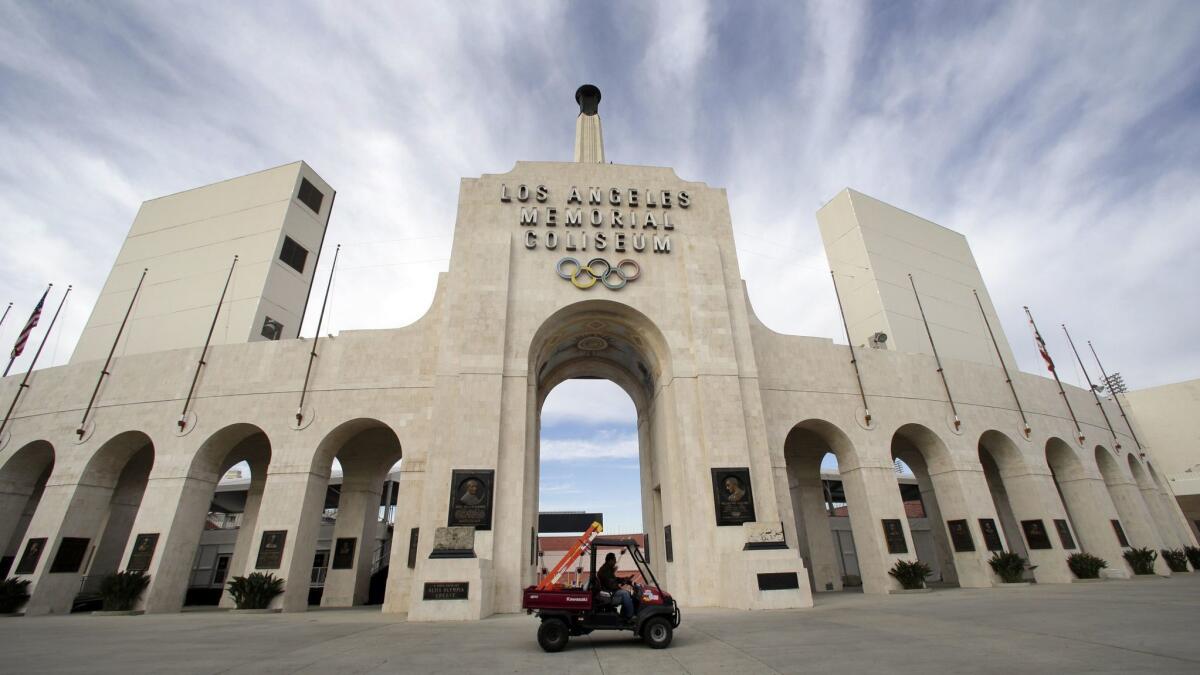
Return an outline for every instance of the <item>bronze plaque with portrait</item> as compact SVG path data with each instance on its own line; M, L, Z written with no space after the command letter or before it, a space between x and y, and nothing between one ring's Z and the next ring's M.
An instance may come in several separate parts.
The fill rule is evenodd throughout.
M347 538L337 538L335 543L331 568L334 569L352 569L354 566L354 555L357 541L356 538L351 537Z
M33 574L44 550L47 540L46 538L31 538L28 541L24 552L13 574L22 575Z
M1076 549L1076 544L1074 540L1067 520L1063 519L1055 519L1054 522L1061 542L1064 550L1071 550Z
M1052 549L1052 545L1043 521L1039 519L1027 520L1020 521L1030 550L1048 549Z
M477 530L491 530L494 478L494 470L454 470L452 474L448 526L472 526Z
M665 558L666 562L673 562L673 552L672 529L672 525L666 525L664 528L664 542Z
M57 552L51 564L49 573L79 573L91 539L85 538L64 537L61 541Z
M900 519L881 519L883 529L889 554L904 554L908 553L907 545L902 524Z
M965 519L947 521L947 525L955 552L971 552L976 550L968 524Z
M137 536L126 567L127 571L148 571L154 554L159 536L159 533L137 534Z
M1111 522L1118 540L1120 546L1124 548L1130 547L1130 544L1123 529L1119 520L1114 519Z
M749 469L744 467L737 468L715 468L711 470L715 505L717 526L740 526L744 523L755 521L755 514L752 489Z
M979 521L980 528L985 542L986 550L991 551L1003 551L1003 543L998 529L994 520L990 518L981 518Z
M279 569L282 564L282 558L287 534L287 530L278 530L274 531L264 531L262 537L255 565L255 569Z

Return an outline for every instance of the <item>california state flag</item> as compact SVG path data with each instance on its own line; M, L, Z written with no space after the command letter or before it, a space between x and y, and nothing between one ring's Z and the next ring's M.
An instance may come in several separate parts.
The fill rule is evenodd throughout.
M1055 369L1054 363L1051 357L1048 353L1046 345L1042 337L1034 324L1031 315L1030 317L1030 324L1034 333L1035 341L1041 356L1046 363L1048 370L1053 373Z

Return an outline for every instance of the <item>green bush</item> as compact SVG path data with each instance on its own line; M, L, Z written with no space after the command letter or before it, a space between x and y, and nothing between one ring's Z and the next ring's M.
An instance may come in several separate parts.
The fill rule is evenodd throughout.
M236 576L229 582L228 587L238 609L266 609L274 598L282 593L284 588L284 580L276 577L271 573L254 572L246 576Z
M1167 564L1171 572L1188 572L1188 559L1184 550L1180 549L1162 549L1161 554L1163 559Z
M1200 548L1189 546L1185 546L1184 549L1185 554L1194 570L1200 570Z
M1103 559L1085 552L1078 552L1067 557L1067 562L1069 567L1078 579L1096 579L1100 577L1101 570L1108 567L1108 563Z
M141 571L122 571L105 576L102 580L98 590L102 603L103 611L127 611L132 610L138 599L149 584L150 578Z
M926 564L920 561L910 561L898 560L889 571L889 575L894 576L904 589L910 590L923 588L925 580L932 572L931 568Z
M1137 575L1149 575L1154 574L1154 561L1158 558L1158 553L1148 548L1132 548L1123 552L1123 556Z
M1004 583L1018 583L1024 581L1024 573L1028 563L1025 558L1013 552L996 552L988 562L991 567Z
M29 598L28 587L31 581L24 579L19 579L14 577L6 579L0 583L0 612L5 614L16 612L19 607Z

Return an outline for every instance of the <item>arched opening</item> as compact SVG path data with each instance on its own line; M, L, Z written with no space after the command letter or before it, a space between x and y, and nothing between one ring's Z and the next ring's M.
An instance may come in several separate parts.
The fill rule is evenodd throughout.
M561 556L563 540L583 530L586 517L540 518L541 511L590 511L607 509L605 532L639 535L659 582L672 583L672 565L687 554L679 542L686 534L686 523L671 521L669 503L676 488L663 478L666 427L658 419L665 384L671 381L664 337L645 316L626 306L607 301L588 301L564 308L546 320L531 342L526 471L526 486L539 486L536 498L527 500L522 535L527 531L528 575L521 583L532 583ZM555 519L564 522L557 533L542 530ZM610 403L597 405L599 395Z
M1097 445L1094 450L1095 460L1118 517L1118 521L1113 526L1123 548L1134 547L1158 550L1162 546L1141 492L1131 478L1123 473L1118 462L1111 452L1103 446ZM1167 571L1160 558L1155 564L1156 570Z
M1159 493L1158 487L1152 480L1139 461L1130 453L1127 457L1129 468L1135 484L1141 493L1147 512L1151 518L1152 524L1162 543L1165 547L1174 548L1182 547L1183 543L1179 538Z
M396 472L402 457L400 440L389 426L376 419L360 418L342 423L326 435L312 460L311 473L326 476L325 497L322 504L320 518L301 519L302 523L319 523L315 529L303 528L297 533L297 556L308 550L313 551L308 604L329 607L344 607L382 603L390 556L398 485Z
M1147 461L1145 466L1153 483L1157 486L1160 497L1163 503L1163 508L1167 518L1177 531L1181 543L1185 546L1196 546L1197 540L1192 525L1184 515L1182 508L1170 487L1161 477L1151 462Z
M949 451L933 431L919 424L905 424L896 431L891 440L891 452L893 460L899 460L910 469L917 482L924 514L929 522L933 547L915 545L917 559L926 563L933 571L930 581L953 585L960 581L947 531L942 524L944 520L935 489L935 475L950 470Z
M797 544L808 570L810 586L815 593L863 587L863 573L855 540L855 531L871 536L872 528L869 517L860 509L855 508L865 497L859 478L842 472L858 466L858 458L851 443L844 433L834 425L822 420L807 420L792 427L785 440L784 449L788 484L795 524Z
M212 487L205 502L196 502L196 513L187 515L187 519L194 522L198 534L184 601L184 605L215 605L232 606L232 599L226 592L226 584L231 577L241 574L253 545L252 538L271 457L271 443L263 430L253 424L239 423L224 427L213 434L204 442L194 458L189 473L190 477Z
M1081 517L1095 510L1086 492L1086 475L1084 467L1075 451L1062 438L1052 437L1047 440L1045 448L1046 461L1072 531L1078 534L1085 549L1099 549L1099 543L1091 543L1089 535L1084 527L1084 521Z
M50 474L53 470L55 457L53 446L47 441L39 440L27 444L16 451L0 468L0 579L6 578L15 566L15 560L20 551L20 545L40 500Z
M1020 525L1013 509L1008 490L1003 479L1003 475L1018 475L1022 473L1023 462L1018 451L1012 441L1002 433L994 430L990 430L981 435L978 445L979 458L998 518L1010 551L1022 556L1028 560L1030 556L1023 537ZM1001 550L994 541L988 542L985 535L984 548L988 549ZM1032 572L1026 571L1026 578L1032 578ZM1042 523L1042 527L1050 524Z

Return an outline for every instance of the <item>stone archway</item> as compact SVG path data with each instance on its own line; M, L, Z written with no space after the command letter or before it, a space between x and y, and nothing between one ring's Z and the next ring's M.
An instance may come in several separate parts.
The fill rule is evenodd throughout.
M1131 453L1126 457L1130 472L1135 484L1141 493L1147 512L1151 518L1152 524L1164 548L1181 548L1186 544L1179 535L1162 500L1157 486L1134 455Z
M1133 547L1148 548L1157 552L1163 545L1141 492L1131 476L1122 471L1118 462L1112 453L1105 446L1097 445L1094 449L1095 461L1117 513L1129 545ZM1169 577L1169 570L1160 556L1155 563L1155 572Z
M1077 451L1069 442L1057 437L1050 437L1045 444L1045 458L1072 529L1078 537L1081 549L1109 562L1108 575L1123 578L1129 576L1129 568L1122 556L1122 549L1119 537L1125 534L1117 512L1103 478L1098 473L1090 473ZM1122 526L1120 536L1116 531Z
M0 469L0 578L6 578L17 565L22 540L40 501L42 494L55 463L54 447L48 441L40 440L28 443L12 454Z
M1170 523L1175 527L1182 545L1197 547L1197 540L1191 526L1179 505L1168 483L1163 480L1151 462L1147 460L1145 466L1153 483L1158 487L1158 493L1163 505L1163 509Z

